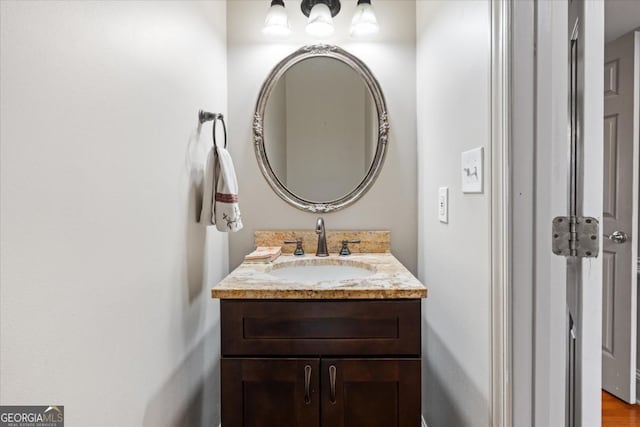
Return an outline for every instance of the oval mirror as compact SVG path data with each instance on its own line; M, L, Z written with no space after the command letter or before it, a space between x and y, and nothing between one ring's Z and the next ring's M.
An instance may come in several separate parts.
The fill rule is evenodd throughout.
M257 103L254 121L255 151L261 170L271 187L281 198L299 209L315 212L329 212L343 208L359 199L371 186L378 175L385 156L389 128L384 98L378 83L366 65L356 57L336 46L317 45L303 47L281 61L272 71L263 85Z

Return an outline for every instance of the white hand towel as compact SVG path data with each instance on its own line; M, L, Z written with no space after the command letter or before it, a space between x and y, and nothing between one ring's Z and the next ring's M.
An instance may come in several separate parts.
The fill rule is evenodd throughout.
M204 193L204 197L200 220L210 225L215 224L218 230L224 232L233 232L241 230L243 226L241 219L241 215L238 203L238 188L237 179L234 166L229 152L225 148L219 147L216 150L215 146L208 155L205 177Z
M199 222L208 225L215 225L215 218L213 214L214 193L215 169L215 149L211 149L208 154L205 165L204 174L203 198Z

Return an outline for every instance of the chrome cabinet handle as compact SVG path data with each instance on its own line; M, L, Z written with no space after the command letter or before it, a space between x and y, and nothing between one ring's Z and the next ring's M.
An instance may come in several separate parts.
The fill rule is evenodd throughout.
M304 398L305 404L309 405L311 401L310 392L310 382L311 378L312 368L310 365L305 365L304 369L305 371L305 394Z
M614 243L620 244L625 243L628 239L628 238L627 234L621 231L616 230L610 235L603 234L604 237L608 239Z
M330 391L330 402L333 404L337 403L336 402L336 367L332 364L329 368Z

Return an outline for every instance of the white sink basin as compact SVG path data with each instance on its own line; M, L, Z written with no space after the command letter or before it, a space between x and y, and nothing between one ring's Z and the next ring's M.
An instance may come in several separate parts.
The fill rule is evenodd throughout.
M358 279L366 277L375 274L375 269L363 263L343 261L337 264L328 262L324 262L320 259L312 259L299 262L292 262L275 265L268 273L273 276L290 281L309 283L328 281L338 281Z

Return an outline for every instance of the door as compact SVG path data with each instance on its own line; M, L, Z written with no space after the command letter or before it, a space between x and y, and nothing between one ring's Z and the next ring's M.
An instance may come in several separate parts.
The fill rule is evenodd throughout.
M584 12L584 3L580 0L574 0L570 2L568 27L569 31L569 46L568 59L569 63L568 94L569 126L569 196L568 216L577 216L582 213L581 184L581 165L580 158L582 139L580 130L583 120L583 109L581 93L584 87L584 73L583 66L584 54L583 39L584 33L581 16ZM578 353L581 336L578 325L581 315L579 296L581 284L581 259L576 257L567 257L567 307L566 328L567 350L567 423L569 427L580 425L576 420L576 407L579 403L576 387L580 379L578 362Z
M605 45L604 82L604 170L603 225L603 297L602 340L602 388L628 403L636 403L636 357L637 261L638 185L638 146L640 113L638 107L639 82L640 32L635 31Z
M512 101L518 109L514 122L513 144L521 149L511 160L511 171L519 180L513 190L514 205L531 206L534 213L532 220L528 210L513 211L521 213L514 220L521 239L511 249L524 263L524 268L514 264L514 288L520 296L514 302L512 315L525 327L513 331L514 335L527 336L529 317L533 326L531 371L528 372L529 356L515 347L513 356L524 369L514 372L514 413L519 419L536 427L581 426L599 426L601 417L602 263L601 248L589 258L575 259L557 255L551 250L554 240L551 225L555 217L573 214L596 217L601 221L603 194L602 154L603 116L604 6L601 1L566 0L532 2L531 9L517 8L521 29L515 32L514 64L531 61L536 72L529 84L524 69L524 78L516 79L516 87L526 89L516 91ZM530 123L534 123L532 148L522 144L531 133ZM527 245L528 226L534 236L531 247ZM534 32L530 38L520 36L528 27ZM533 304L529 306L525 303L527 294L532 295ZM530 390L526 381L529 374L533 380ZM527 257L531 258L531 271L526 263ZM527 194L533 194L531 202L526 201ZM534 170L532 181L525 179ZM531 152L535 156L531 161L527 157ZM536 110L528 108L532 102Z
M350 427L355 426L378 427L415 427L420 425L421 404L420 399L421 376L420 371L420 359L322 359L322 427Z
M567 83L568 116L567 120L568 138L564 142L568 155L568 176L566 180L568 199L565 214L571 218L596 217L602 226L603 173L602 128L603 95L602 90L603 32L603 3L580 0L570 0L568 4L567 47L568 76ZM600 425L601 354L602 260L600 250L585 252L585 258L571 255L566 257L566 295L567 307L565 325L567 350L566 355L566 424L571 427L580 426ZM594 232L590 237L575 235L578 242L593 238L597 241L599 232Z
M227 427L319 427L320 414L319 389L319 359L262 359L240 358L221 358L221 378L222 426Z

